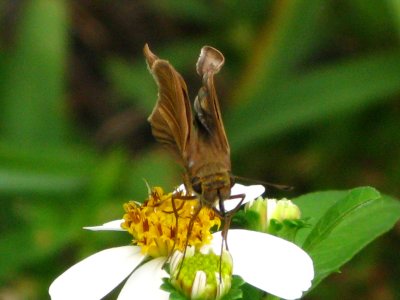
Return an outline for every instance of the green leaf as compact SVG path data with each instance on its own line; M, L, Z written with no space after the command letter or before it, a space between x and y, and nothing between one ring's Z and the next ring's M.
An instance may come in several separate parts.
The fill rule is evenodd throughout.
M330 207L313 229L302 246L304 249L311 250L319 243L327 238L330 234L343 220L362 207L375 200L381 197L378 191L372 188L358 188L349 192L345 197Z
M245 283L245 281L239 276L235 275L232 277L231 288L229 291L221 300L227 300L242 299L243 297L243 292L241 289L241 288Z
M127 155L122 151L115 151L108 154L108 156L103 158L102 162L97 164L94 172L92 172L91 180L90 184L88 188L88 197L90 198L91 202L96 203L96 206L100 207L117 193L116 192L119 186L122 175L126 170L128 165L127 160Z
M330 274L339 270L341 266L351 259L358 252L369 243L382 234L392 228L395 223L400 217L400 202L387 196L382 196L375 189L368 187L363 187L351 190L344 196L334 202L332 195L328 192L320 194L320 198L317 203L314 193L309 199L305 195L298 203L302 209L302 202L313 201L315 206L322 205L322 215L312 227L302 245L303 249L309 253L313 260L316 274L313 283L313 289L323 279ZM332 193L336 196L341 195L336 192ZM327 198L328 205L323 204Z
M387 5L389 9L390 17L394 20L392 20L395 24L397 26L395 26L399 37L400 35L400 2L397 0L386 0Z
M185 5L182 5L182 2L180 0L160 1L153 1L149 1L150 6L161 15L190 21L191 22L196 21L202 23L210 22L210 19L214 21L215 13L215 8L205 2L200 1L192 0L185 1Z
M170 293L169 298L169 300L190 300L172 285L170 281L170 278L162 278L163 283L162 284L160 288L165 291L169 293Z
M64 103L64 74L66 62L66 39L67 23L66 8L63 1L38 0L36 1L29 1L25 3L18 30L15 52L9 55L6 68L6 77L2 87L2 101L4 106L2 112L2 133L10 140L17 141L27 144L38 144L45 145L62 143L66 129Z
M396 30L394 21L392 17L394 12L391 10L396 8L395 7L391 7L387 0L385 1L371 1L355 0L348 2L347 6L341 19L337 20L339 22L341 21L345 23L349 22L351 27L350 30L354 33L356 32L359 38L375 44L384 43L395 38L393 34Z
M41 145L26 147L22 147L20 143L11 143L5 140L0 140L0 166L12 169L25 169L37 171L50 172L73 175L79 175L86 174L91 171L100 160L98 153L85 147L77 147L72 145L61 147L44 147Z
M82 230L81 231L74 218L65 218L65 215L73 215L74 212L69 211L65 208L59 211L56 207L35 201L27 202L27 199L21 201L17 200L17 204L13 203L13 209L17 211L14 219L2 219L0 223L0 227L5 228L0 237L0 281L9 279L25 272L28 265L42 261L43 262L64 247L72 245L75 238L81 234Z
M68 193L77 193L83 189L87 183L87 179L83 176L72 176L47 173L41 173L24 170L20 170L0 169L0 194L16 195L43 194L56 194L58 195Z
M118 58L109 58L106 64L107 72L110 80L115 88L123 98L133 98L138 106L146 113L150 113L157 99L157 88L152 77L147 68L144 59L135 63L135 64L130 65L126 62Z
M259 289L258 289L247 283L245 283L241 288L243 292L243 299L247 300L262 299L266 299L262 297L265 296L265 292Z
M286 83L276 86L272 89L261 90L245 103L236 106L226 116L226 125L232 149L236 151L252 142L279 134L297 127L340 115L346 112L356 111L380 100L399 91L400 83L400 53L396 51L376 54L320 68L298 78L293 78Z
M272 8L271 18L267 18L264 27L256 38L255 48L249 50L247 46L247 54L249 59L248 65L241 82L237 83L237 87L232 94L233 102L238 103L243 102L247 104L249 100L256 99L266 89L273 89L276 83L287 77L292 68L297 65L314 49L321 27L318 21L321 13L321 6L325 2L322 0L292 0L288 1L276 1ZM252 55L248 55L249 51Z
M0 194L5 195L9 195L50 194L55 195L68 194L81 192L88 184L89 178L99 162L99 158L95 153L84 148L66 147L61 148L57 147L43 147L38 145L27 147L22 147L17 143L8 143L2 140L0 143Z
M169 295L169 300L191 300L189 299L185 296L176 291L175 292L171 292L170 297Z
M310 233L315 225L324 215L329 208L338 201L346 196L349 193L346 191L325 191L321 192L315 192L299 196L298 198L292 199L294 203L300 207L301 211L302 217L307 219L307 223L311 223L311 226L303 228L299 230L296 236L296 244L301 246L304 242L307 237Z
M133 64L129 64L125 61L115 57L109 58L105 66L110 80L115 88L122 97L128 99L134 99L129 102L135 101L135 104L147 114L150 114L153 109L157 99L157 86L147 68L144 56L139 56L139 60L134 62ZM189 69L191 74L195 74L195 64L200 50L203 45L201 40L192 39L186 40L175 41L174 43L162 48L153 48L151 44L149 45L151 50L159 57L169 61L174 67L179 72L185 77L184 71Z
M172 160L170 155L165 151L153 151L145 154L139 159L135 160L130 168L130 172L126 174L126 185L124 190L127 197L132 198L137 201L141 201L146 198L147 198L148 194L146 183L151 187L158 186L162 187L167 192L171 192L174 188L178 186L183 182L182 175L177 172L177 166L176 162Z

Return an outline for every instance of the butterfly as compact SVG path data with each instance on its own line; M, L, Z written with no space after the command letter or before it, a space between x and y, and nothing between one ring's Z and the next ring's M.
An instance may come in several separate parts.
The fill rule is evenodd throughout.
M211 208L224 220L223 239L226 245L227 232L234 212L238 209L245 196L245 194L231 195L231 189L234 184L234 177L231 172L230 148L224 127L214 82L214 75L220 71L224 63L224 57L221 52L214 48L209 46L202 47L196 66L197 73L202 79L202 85L198 92L193 104L193 112L186 84L183 78L167 60L161 59L154 54L146 43L144 47L144 53L148 67L158 86L158 97L157 102L148 120L151 126L152 133L156 140L170 150L177 160L186 170L184 178L185 187L189 195L193 193L198 197L199 203L193 215L193 221L203 206ZM224 206L224 201L230 199L240 199L239 203L234 210L227 212ZM194 221L189 226L188 235Z

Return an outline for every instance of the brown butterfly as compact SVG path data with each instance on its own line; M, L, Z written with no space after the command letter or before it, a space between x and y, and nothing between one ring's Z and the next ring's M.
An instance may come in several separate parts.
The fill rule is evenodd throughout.
M200 199L198 207L194 213L193 221L203 206L213 208L216 213L224 219L223 238L226 242L227 231L233 214L236 209L227 213L224 207L224 200L238 198L242 202L245 195L231 195L231 188L235 182L231 172L230 149L223 123L218 100L214 84L214 75L219 72L224 63L224 57L221 52L211 46L204 46L201 50L196 66L197 73L202 77L202 85L194 101L194 116L193 114L186 84L182 77L168 61L159 58L149 50L147 43L144 48L144 53L149 69L158 85L158 99L153 111L148 119L150 123L154 137L171 151L186 170L185 179L185 186L187 191L196 193ZM215 209L215 204L219 204L219 211Z

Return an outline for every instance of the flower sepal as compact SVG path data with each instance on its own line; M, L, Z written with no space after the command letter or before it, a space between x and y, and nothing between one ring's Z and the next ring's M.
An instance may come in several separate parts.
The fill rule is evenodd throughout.
M282 238L293 242L295 239L297 232L301 229L309 226L309 223L305 220L301 219L295 220L289 220L287 219L283 220L271 219L269 225L268 230L265 232Z
M170 279L166 277L162 279L163 283L160 288L165 291L169 293L169 300L188 300L188 298L173 286Z
M236 275L233 275L232 278L231 287L229 291L226 295L221 298L221 300L229 300L242 299L243 297L243 292L241 288L242 284L243 286L245 282L240 276Z
M246 223L254 230L271 234L285 239L293 242L298 230L307 226L306 220L301 219L301 213L299 207L292 202L292 201L285 198L280 200L274 199L264 199L260 197L259 198L246 204L246 208L245 213L247 222L250 218L252 221Z

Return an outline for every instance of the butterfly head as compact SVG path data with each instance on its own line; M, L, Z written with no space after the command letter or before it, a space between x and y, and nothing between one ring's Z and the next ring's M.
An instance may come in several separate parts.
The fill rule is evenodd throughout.
M193 190L199 195L203 205L208 207L212 207L221 201L223 201L230 198L231 194L231 189L234 183L234 179L230 172L223 172L201 177L193 177L191 182Z

